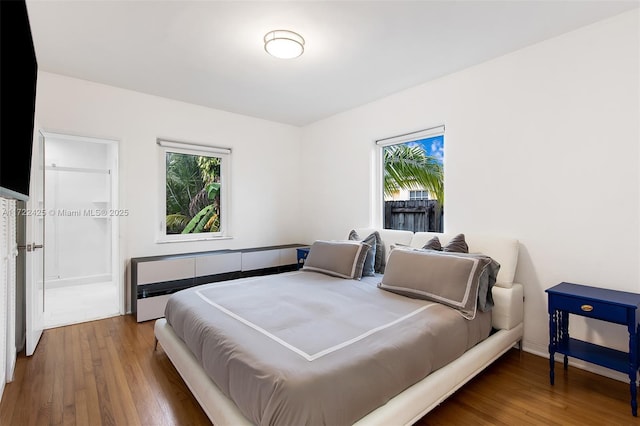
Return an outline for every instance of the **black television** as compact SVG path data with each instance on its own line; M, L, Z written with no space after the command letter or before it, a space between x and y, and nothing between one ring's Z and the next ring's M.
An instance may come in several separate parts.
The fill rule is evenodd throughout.
M25 0L0 0L0 197L28 200L29 192L34 125L37 73L37 62Z

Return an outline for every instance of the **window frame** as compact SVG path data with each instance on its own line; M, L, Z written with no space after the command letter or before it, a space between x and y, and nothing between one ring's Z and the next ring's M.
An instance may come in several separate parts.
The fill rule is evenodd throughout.
M375 192L372 201L371 211L373 212L373 221L374 227L384 229L384 210L385 206L384 187L384 148L389 146L407 143L438 136L445 136L445 125L442 124L419 130L375 140L376 150L375 156L377 165L375 175L375 182L372 186ZM446 223L445 217L442 217L443 223Z
M230 233L230 210L229 206L230 192L230 174L231 152L230 148L219 147L182 142L159 138L157 139L159 168L159 192L157 210L159 226L155 243L165 243L227 239L231 238ZM214 157L220 158L220 230L216 232L206 232L194 234L166 234L166 156L167 152L197 156Z

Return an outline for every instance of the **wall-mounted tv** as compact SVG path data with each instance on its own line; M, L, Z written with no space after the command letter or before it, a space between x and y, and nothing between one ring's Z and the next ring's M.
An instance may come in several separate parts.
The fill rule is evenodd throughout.
M0 0L0 163L0 197L28 200L29 191L35 108L37 71L37 63L25 0L4 1Z

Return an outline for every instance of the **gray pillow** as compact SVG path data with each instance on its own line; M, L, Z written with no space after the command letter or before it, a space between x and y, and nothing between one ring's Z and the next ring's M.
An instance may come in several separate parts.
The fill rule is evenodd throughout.
M467 319L473 319L479 307L489 310L493 304L493 299L487 300L491 293L490 277L494 284L499 265L486 255L449 253L437 252L432 250L410 249L395 249L390 254L384 276L378 287L385 290L411 297L434 301L456 309ZM480 297L480 292L485 293Z
M496 282L497 276L501 266L497 261L490 257L481 253L465 253L443 252L440 254L453 256L474 258L475 257L481 257L490 259L490 263L482 272L479 277L478 300L478 308L484 312L490 311L494 304L492 293L492 289Z
M356 241L323 241L319 240L314 242L311 246L302 270L307 271L319 272L325 274L342 278L355 279L360 279L362 275L362 271L366 256L370 248L368 244Z
M375 276L375 258L377 246L375 233L373 233L361 241L369 245L370 247L365 259L362 272L362 276ZM360 241L358 234L353 229L349 234L348 239Z
M380 235L376 230L364 240L368 240L372 234L375 238L375 253L374 272L379 273L384 273L386 256L385 255L385 247ZM362 240L356 231L352 230L349 234L348 239L353 240Z
M443 251L445 252L468 253L468 246L465 240L464 234L458 234L450 240L450 241L447 245L443 247Z
M426 249L441 251L443 250L441 243L438 237L434 236L421 248Z

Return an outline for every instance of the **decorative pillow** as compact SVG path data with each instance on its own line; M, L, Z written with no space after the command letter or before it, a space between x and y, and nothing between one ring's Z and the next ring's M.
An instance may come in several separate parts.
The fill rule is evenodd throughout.
M442 251L443 249L441 243L438 237L434 236L421 248L425 249L429 249L431 250Z
M374 272L380 273L384 273L386 255L385 257L385 247L379 232L375 231L366 238L364 239L367 243L372 235L375 237L375 248L374 255L375 259L374 266ZM356 231L352 230L349 234L348 239L351 240L362 240Z
M431 250L411 249L395 249L390 254L384 276L378 287L385 290L411 297L434 301L456 309L467 319L474 319L479 306L484 310L489 310L493 305L491 289L500 266L489 257L481 254L465 254L436 252Z
M501 267L499 263L492 258L481 253L465 253L443 252L440 254L453 256L474 258L475 257L481 257L490 259L491 261L490 265L483 270L479 278L478 301L478 308L484 312L490 311L494 304L492 293L492 288L496 283L498 273Z
M361 241L369 245L370 247L365 259L361 276L375 276L375 268L376 242L376 238L375 233L370 234L369 236L362 240L361 240L356 232L353 229L349 234L348 239L351 240Z
M319 240L314 242L311 246L302 270L318 272L342 278L355 279L361 279L363 267L370 246L366 243L354 241L323 241Z
M443 247L443 251L445 252L468 253L468 246L465 240L464 234L458 234L450 240L450 241L447 245Z

